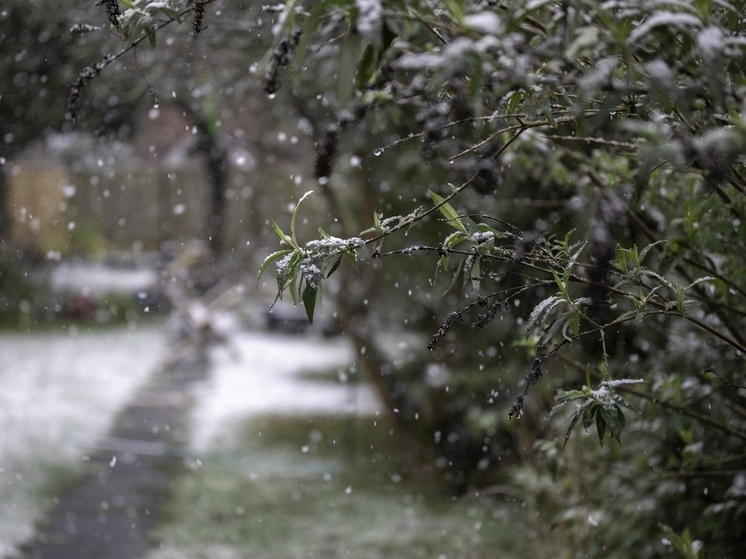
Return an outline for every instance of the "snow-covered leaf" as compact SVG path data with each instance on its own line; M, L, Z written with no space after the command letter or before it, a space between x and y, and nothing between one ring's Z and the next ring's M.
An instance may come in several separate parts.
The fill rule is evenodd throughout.
M689 32L693 29L702 25L701 19L691 14L665 11L655 13L643 21L630 35L629 42L634 43L639 41L648 35L654 29L661 26L674 27L681 31Z

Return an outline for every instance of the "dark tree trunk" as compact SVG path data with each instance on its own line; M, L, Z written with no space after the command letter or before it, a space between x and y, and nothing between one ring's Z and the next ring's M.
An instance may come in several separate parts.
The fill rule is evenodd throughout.
M0 246L5 246L9 239L11 224L10 215L8 205L8 198L9 182L5 173L5 166L0 164Z
M205 164L210 185L210 209L207 217L206 228L206 233L213 255L216 259L224 248L225 214L225 193L228 179L227 166L227 151L219 145L217 139L211 132L206 118L191 107L183 103L177 104L193 122L197 132L196 140L191 152L198 154L202 157Z
M198 133L200 137L196 149L204 159L210 181L210 211L207 223L207 233L210 246L215 257L219 255L224 248L225 194L227 179L226 151L218 146L214 137L205 129Z

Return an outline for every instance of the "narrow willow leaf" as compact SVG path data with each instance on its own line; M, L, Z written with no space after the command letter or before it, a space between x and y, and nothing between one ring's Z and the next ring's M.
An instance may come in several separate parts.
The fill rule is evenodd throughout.
M313 320L315 309L318 289L314 288L307 284L305 285L302 296L303 304L306 311L307 316L309 324L313 324Z
M571 418L568 428L565 435L563 444L563 448L565 448L575 427L582 414L582 407L581 410L576 411Z
M286 245L294 247L295 249L299 249L299 248L286 233L284 233L277 223L273 221L272 224L273 229L280 239L282 243L285 243Z
M700 283L709 281L713 281L716 279L713 277L708 276L700 278L699 278L695 280L691 283L685 288L685 291L687 291Z
M442 214L450 225L469 236L469 232L463 223L459 215L451 205L441 196L431 190L428 190L431 198Z
M284 256L292 252L292 249L284 249L275 252L266 257L262 264L258 273L257 280L257 287L260 280L266 270L271 263Z
M277 277L278 297L282 300L282 293L290 286L294 286L299 271L301 256L301 254L292 250L286 263L284 259L278 263L277 270ZM295 300L294 287L291 291L291 294Z
M331 3L327 0L322 0L311 12L309 17L307 17L302 30L301 38L295 50L291 71L293 91L297 90L298 85L301 74L300 72L304 59L312 38L317 30L319 19L325 13Z
M607 424L602 408L599 414L598 412L595 419L597 432L599 440L599 442L603 447L603 440L606 433Z
M343 252L343 256L348 260L355 270L356 272L358 271L357 256L357 252L353 250Z
M291 237L293 246L298 246L296 234L296 222L299 209L303 201L310 196L313 192L312 190L308 191L300 198L293 211L291 219Z
M540 302L533 310L528 320L526 328L527 333L531 331L540 321L544 315L549 313L555 306L563 301L560 297L552 296Z
M475 261L471 271L470 278L472 282L472 287L474 291L479 291L481 283L481 259L477 257Z
M346 41L342 44L337 73L337 87L338 105L340 109L346 109L349 103L356 81L359 65L366 42L360 34L356 33L352 33Z
M329 271L326 275L327 280L340 266L342 260L342 256L339 256L334 262L331 267Z
M666 240L661 240L654 242L646 246L640 251L639 256L639 262L641 263L644 259L650 249L659 244L667 242Z
M582 424L584 429L587 430L594 422L594 418L600 406L592 400L587 402L584 406L584 411L582 419Z
M603 420L611 435L621 444L621 436L622 426L613 409L600 408L600 417L597 417L597 427L599 420Z

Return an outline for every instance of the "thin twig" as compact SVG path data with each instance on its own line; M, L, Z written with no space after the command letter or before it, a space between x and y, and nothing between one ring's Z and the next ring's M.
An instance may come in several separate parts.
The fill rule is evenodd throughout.
M382 233L372 238L365 241L365 245L372 244L393 233L411 225L419 221L432 214L459 194L464 190L478 177L479 173L475 173L469 179L447 196L440 202L436 204L431 208L421 214L417 215L406 221L394 227L386 234ZM495 155L496 158L505 151L520 135L525 129L518 128L516 132L498 151Z
M561 135L548 135L542 135L543 138L564 141L576 141L590 143L596 143L614 147L618 147L633 150L637 150L641 146L631 143L611 140L607 140L602 138L588 137L581 137Z

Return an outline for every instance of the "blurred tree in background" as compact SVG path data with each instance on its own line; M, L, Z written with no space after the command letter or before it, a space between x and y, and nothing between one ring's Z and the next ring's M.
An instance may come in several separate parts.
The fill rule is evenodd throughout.
M288 290L312 320L323 288L335 295L339 316L358 353L357 367L376 385L401 436L421 439L422 460L459 494L484 486L499 498L507 493L525 501L535 533L563 547L565 556L660 557L742 556L745 544L738 528L746 515L746 290L746 168L746 98L744 4L736 1L529 2L326 0L250 8L229 1L126 1L100 2L122 52L93 62L75 84L79 110L89 110L98 83L115 83L123 73L115 68L135 50L151 43L153 64L193 100L210 93L217 123L267 106L278 122L296 121L313 142L314 155L303 162L330 217L303 227L305 202L274 226L282 246L266 259L262 271L276 270L279 294ZM173 64L188 43L208 66ZM404 342L406 332L422 338L420 353ZM91 81L113 64L115 70Z

